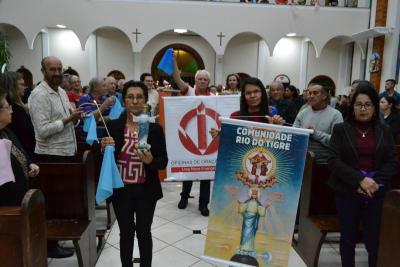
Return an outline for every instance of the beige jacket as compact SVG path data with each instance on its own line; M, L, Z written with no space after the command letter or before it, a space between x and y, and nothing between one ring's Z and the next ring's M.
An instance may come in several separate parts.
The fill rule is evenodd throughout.
M71 156L75 155L76 149L76 138L73 123L63 124L62 120L70 115L71 106L66 93L60 86L57 93L43 80L32 92L28 100L29 111L34 128L36 141L35 153L42 154L64 156Z

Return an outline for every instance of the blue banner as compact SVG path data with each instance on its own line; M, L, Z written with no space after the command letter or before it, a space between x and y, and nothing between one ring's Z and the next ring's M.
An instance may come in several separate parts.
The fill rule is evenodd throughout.
M222 123L214 186L212 197L204 258L210 260L235 266L287 266L292 239L304 168L310 130L230 119L223 119Z

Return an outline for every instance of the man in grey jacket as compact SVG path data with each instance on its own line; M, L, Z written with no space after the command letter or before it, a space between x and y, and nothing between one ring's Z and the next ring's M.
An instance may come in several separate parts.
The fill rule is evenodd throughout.
M338 123L343 122L343 118L340 112L329 105L330 99L329 90L324 86L320 84L311 84L308 88L310 106L299 112L294 122L293 127L313 129L314 133L310 136L309 145L309 150L314 153L314 159L317 164L322 164L327 163L329 154L328 150L328 146L334 125Z

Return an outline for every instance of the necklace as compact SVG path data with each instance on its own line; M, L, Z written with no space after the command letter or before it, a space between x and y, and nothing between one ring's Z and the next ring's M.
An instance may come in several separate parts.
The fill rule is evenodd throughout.
M356 128L356 129L362 136L362 138L365 138L367 133L369 132L370 128L369 128L365 131L361 131L360 129Z

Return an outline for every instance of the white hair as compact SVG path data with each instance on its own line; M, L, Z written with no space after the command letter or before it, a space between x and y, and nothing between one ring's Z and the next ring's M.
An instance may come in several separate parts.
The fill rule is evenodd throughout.
M113 81L114 82L116 82L116 80L113 76L109 76L105 78L105 83L107 84Z
M198 76L203 74L207 76L207 77L210 82L210 73L207 71L203 69L202 70L198 70L195 75L195 80L197 80Z

